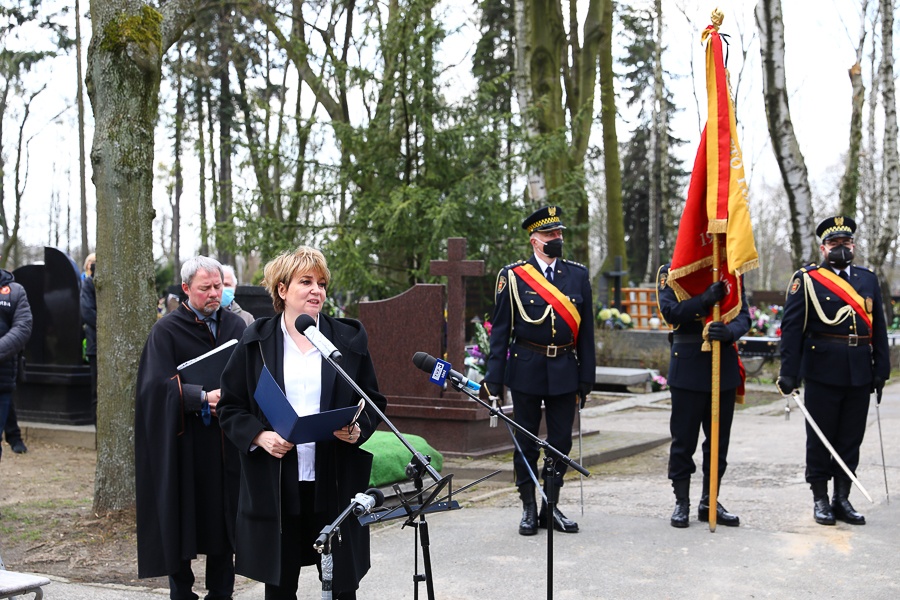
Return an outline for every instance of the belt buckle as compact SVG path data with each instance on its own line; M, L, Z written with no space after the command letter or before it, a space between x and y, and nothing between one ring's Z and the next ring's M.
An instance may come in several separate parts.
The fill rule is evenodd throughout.
M557 356L557 352L558 348L556 345L551 344L547 346L546 351L546 356L552 358Z
M848 346L853 347L857 347L858 345L858 340L859 336L855 334L851 334L849 335L848 336Z

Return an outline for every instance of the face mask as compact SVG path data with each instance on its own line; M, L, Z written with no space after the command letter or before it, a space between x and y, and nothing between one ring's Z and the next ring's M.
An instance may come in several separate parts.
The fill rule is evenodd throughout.
M562 239L557 238L545 243L544 252L548 257L553 258L557 258L562 256L563 243Z
M227 307L231 304L234 299L235 293L235 289L225 287L222 291L222 298L221 302L222 306Z
M844 246L837 246L829 251L827 257L828 264L841 271L851 264L854 256L852 250Z

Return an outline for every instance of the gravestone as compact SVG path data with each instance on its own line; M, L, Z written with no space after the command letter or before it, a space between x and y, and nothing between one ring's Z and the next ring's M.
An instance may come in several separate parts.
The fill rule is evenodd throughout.
M401 432L420 435L443 454L477 456L511 448L512 442L505 427L489 428L489 411L463 394L450 388L444 390L430 382L429 375L413 365L412 358L416 352L425 352L437 358L454 357L450 361L456 371L463 372L465 324L464 317L465 292L463 277L483 274L483 261L465 261L465 239L452 237L448 242L448 261L432 261L433 273L436 262L439 273L449 277L446 298L444 285L418 284L401 294L386 300L359 303L360 318L369 335L369 348L373 358L380 388L388 400L386 415ZM447 320L443 319L446 302Z
M25 350L25 367L14 394L17 415L20 420L46 423L78 425L92 424L90 368L83 358L83 331L80 313L80 281L78 268L67 255L53 247L44 247L44 264L24 265L13 272L16 281L25 288L33 316L33 331Z

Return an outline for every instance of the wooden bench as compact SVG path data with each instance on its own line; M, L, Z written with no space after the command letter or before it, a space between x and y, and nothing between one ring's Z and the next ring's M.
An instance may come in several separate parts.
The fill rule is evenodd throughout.
M42 586L50 584L50 580L45 577L6 570L1 557L0 559L0 599L8 599L24 594L34 594L34 600L41 600L43 596Z
M627 387L639 386L643 386L646 392L651 392L652 373L649 369L598 366L596 369L595 388L618 391L620 390L624 391Z

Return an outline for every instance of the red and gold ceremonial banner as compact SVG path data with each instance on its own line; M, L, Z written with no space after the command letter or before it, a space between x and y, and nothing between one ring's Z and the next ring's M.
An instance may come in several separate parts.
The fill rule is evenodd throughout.
M749 191L745 177L740 146L737 138L734 108L729 92L728 77L724 64L721 36L712 24L703 31L702 38L706 43L706 64L708 103L708 122L702 134L691 176L687 200L682 215L667 281L680 301L701 294L713 281L712 234L724 234L724 255L721 259L721 278L727 283L727 295L721 302L721 320L728 323L741 309L741 274L758 267L758 257L754 242L748 204Z

